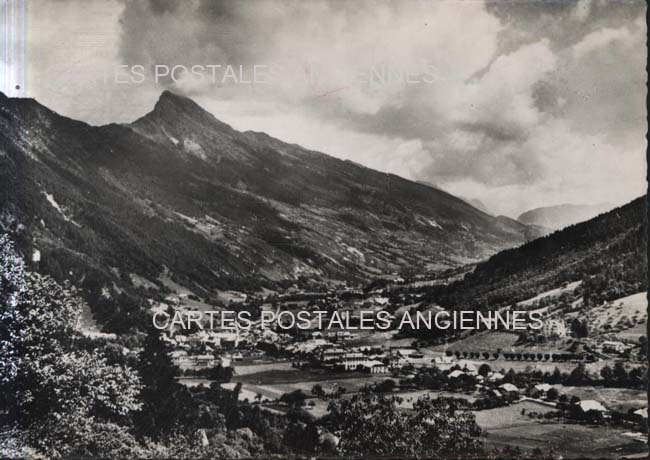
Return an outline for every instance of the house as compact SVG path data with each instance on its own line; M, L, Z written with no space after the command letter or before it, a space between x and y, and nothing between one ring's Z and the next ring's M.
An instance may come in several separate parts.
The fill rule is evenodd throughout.
M362 353L355 352L344 354L336 364L337 367L341 367L346 371L351 371L356 370L358 366L363 365L367 360L365 356Z
M386 365L380 361L371 360L363 363L362 365L365 371L374 374L379 374L388 372L388 369Z
M195 365L204 366L209 366L213 365L215 361L215 357L213 355L205 354L203 355L197 355L192 357L193 361L197 364Z
M624 343L617 341L605 341L602 345L602 351L606 353L621 353L625 351L628 347Z
M448 365L453 364L454 360L452 357L444 356L438 356L433 359L432 362L433 363L437 365Z
M504 375L498 372L492 372L488 374L488 381L491 382L496 383L501 381L504 379Z
M606 414L608 410L603 404L598 401L594 400L583 400L576 403L576 405L582 413L587 413L591 411L596 411L601 413Z
M448 374L448 378L451 379L457 379L462 378L466 376L465 372L464 372L460 370L455 370Z
M397 353L402 356L406 357L410 357L413 353L417 353L417 350L413 348L397 347L391 347L391 350L396 353Z
M550 384L543 383L541 384L537 384L533 387L536 392L538 392L540 397L545 397L550 389L553 388Z
M501 390L504 395L511 397L518 397L519 395L520 390L514 385L510 383L501 384L498 388Z
M324 363L330 363L339 359L346 354L345 350L341 348L330 348L324 349L321 353L321 361Z

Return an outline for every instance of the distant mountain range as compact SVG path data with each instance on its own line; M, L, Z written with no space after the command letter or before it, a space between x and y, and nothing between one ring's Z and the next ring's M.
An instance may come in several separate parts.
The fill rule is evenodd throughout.
M204 295L216 289L242 289L308 280L366 280L380 275L410 269L423 270L448 267L479 261L505 248L516 246L539 235L538 229L507 218L496 218L443 191L286 143L262 133L236 131L188 99L165 91L151 112L131 124L93 126L58 115L34 100L0 97L0 225L17 234L23 252L40 252L39 268L59 279L68 278L98 299L110 299L131 289L158 290L166 278Z
M516 219L527 225L535 225L547 228L551 230L557 230L589 219L614 208L614 204L602 203L603 204L589 205L564 204L553 206L536 208L523 213Z

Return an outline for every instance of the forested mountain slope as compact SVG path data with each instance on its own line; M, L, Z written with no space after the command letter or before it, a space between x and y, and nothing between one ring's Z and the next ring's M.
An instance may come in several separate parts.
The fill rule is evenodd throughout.
M502 251L476 266L475 270L463 279L448 286L431 289L427 295L429 300L445 306L459 308L482 308L491 309L510 305L566 283L579 280L583 281L580 289L586 303L598 304L604 300L612 300L647 289L647 252L645 239L647 218L646 197L644 196L609 212L527 243L520 247Z

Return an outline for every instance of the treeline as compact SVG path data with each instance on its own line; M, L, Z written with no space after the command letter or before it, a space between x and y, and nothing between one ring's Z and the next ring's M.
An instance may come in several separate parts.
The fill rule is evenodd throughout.
M505 360L512 361L536 361L559 362L575 362L577 361L592 362L596 361L596 357L592 354L588 353L552 353L530 352L495 352L461 351L457 350L455 351L447 350L446 355L450 357L454 356L458 359L482 359L487 360L491 358L496 359L502 356Z

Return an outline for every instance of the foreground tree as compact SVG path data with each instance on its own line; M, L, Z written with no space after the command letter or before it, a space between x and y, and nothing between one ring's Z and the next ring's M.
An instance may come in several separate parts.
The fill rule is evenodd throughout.
M133 415L138 433L142 436L158 439L163 435L169 434L182 428L186 431L198 418L198 409L188 389L177 382L176 377L178 370L167 353L167 348L158 331L150 327L139 360L139 372L142 383L142 410Z
M27 272L23 261L17 253L7 235L2 235L0 240L0 419L7 429L21 430L28 443L51 456L81 453L98 455L108 453L76 448L62 432L75 432L97 425L103 425L103 432L126 433L118 424L127 423L129 414L140 407L138 399L140 385L136 373L124 366L109 364L99 351L88 352L75 345L81 337L76 325L84 303L70 286L61 286L49 277Z
M429 457L463 455L482 452L481 430L471 413L457 411L448 401L423 399L416 402L412 411L401 410L398 406L402 401L400 397L390 397L365 392L348 399L341 399L330 403L325 421L330 430L340 437L338 449L341 454L351 456L359 455L368 456L422 456Z

